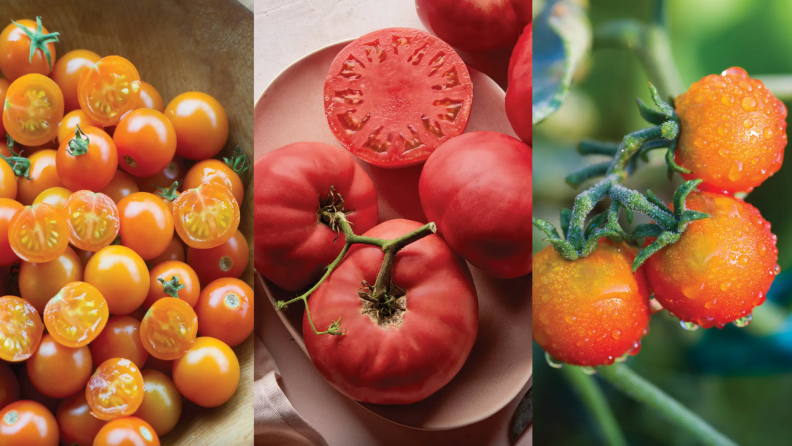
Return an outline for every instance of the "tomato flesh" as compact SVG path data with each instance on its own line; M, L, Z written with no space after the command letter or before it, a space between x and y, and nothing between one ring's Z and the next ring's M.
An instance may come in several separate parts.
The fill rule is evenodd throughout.
M153 356L165 360L171 360L179 358L184 355L196 339L198 324L196 313L188 303L180 299L174 298L163 298L156 301L147 312L141 323L140 330L144 348Z
M48 302L45 308L44 321L48 331L56 341L63 345L75 348L87 345L92 341L102 332L109 317L107 302L96 287L84 282L73 282L63 287L59 293Z
M28 74L16 80L8 89L3 111L3 124L7 133L18 143L28 146L38 146L57 138L59 124L64 114L64 107L63 96L57 84L49 78L40 74Z
M173 202L173 218L176 231L184 242L191 247L202 249L213 248L223 244L233 237L239 225L240 219L239 205L230 190L223 186L215 183L205 183L196 188L185 191Z
M108 56L83 71L78 84L78 98L81 108L89 118L105 126L117 124L123 114L136 108L140 96L141 84L140 75L133 64L120 56Z
M109 196L101 193L95 193L88 190L82 190L72 194L67 201L65 207L68 217L68 222L70 234L69 239L74 246L80 249L93 252L111 244L119 233L120 225L119 212L117 206Z
M68 236L69 230L66 218L62 211L46 203L40 203L30 206L26 206L15 214L10 223L9 232L9 241L12 249L22 260L35 263L41 263L55 260L63 254L68 247L69 240Z
M32 356L38 347L42 337L44 327L39 314L32 305L23 299L13 296L2 296L0 300L0 360L11 362L17 362L25 360Z
M94 415L101 420L111 420L115 418L132 415L138 408L142 402L144 394L144 383L142 375L139 369L132 361L122 358L113 358L102 363L93 374L86 387L86 399Z

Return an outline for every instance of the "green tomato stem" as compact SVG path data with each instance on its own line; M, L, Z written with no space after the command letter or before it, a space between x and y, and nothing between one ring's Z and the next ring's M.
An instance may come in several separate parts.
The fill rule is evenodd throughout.
M627 443L603 392L593 377L583 373L579 367L571 366L566 366L560 368L570 384L578 394L584 404L589 410L596 421L596 424L601 428L605 443L611 446L627 446Z

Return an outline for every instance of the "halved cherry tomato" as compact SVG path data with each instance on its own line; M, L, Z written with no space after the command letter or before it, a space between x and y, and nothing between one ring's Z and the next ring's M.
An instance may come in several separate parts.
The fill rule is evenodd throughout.
M92 192L88 190L81 190L72 194L65 205L65 211L68 217L69 239L74 246L85 251L96 251L111 244L118 234L120 227L120 221L118 208L111 198L105 194Z
M37 17L35 21L25 19L10 23L0 34L0 69L7 80L12 82L24 75L35 73L48 76L56 62L56 50L54 42L58 42L58 32L50 33L41 25L41 17Z
M140 96L141 83L138 71L130 61L119 56L107 56L83 71L78 83L78 99L82 110L93 120L105 126L114 125L118 123L124 113L136 107Z
M0 198L5 198L15 200L18 192L18 183L16 174L10 164L4 160L0 160Z
M139 177L146 177L154 175L166 168L173 158L176 151L176 134L173 126L163 113L156 110L143 108L134 110L123 117L116 127L113 136L119 155L119 164L126 172Z
M0 116L0 146L5 146L4 150L0 150L0 152L5 156L11 156L10 149L9 151L5 139L6 132L2 122L2 118ZM10 83L7 79L0 79L0 104L5 104L5 99Z
M247 283L235 278L223 278L212 282L203 289L195 309L200 322L199 329L200 336L209 336L220 340L233 347L241 343L250 336L254 327L254 292Z
M0 444L7 446L58 446L59 440L58 426L54 416L46 407L34 401L22 400L10 404L0 411Z
M173 203L173 218L176 231L184 242L190 247L205 249L216 247L228 241L236 233L240 219L240 211L236 200L230 190L218 184L212 183L206 183L182 193Z
M93 446L160 446L160 442L158 437L153 428L145 421L136 417L125 417L112 420L98 432Z
M101 420L109 420L134 414L142 402L144 394L144 382L139 368L130 359L120 358L112 358L102 363L90 378L86 387L86 399L94 415Z
M111 314L116 315L125 315L134 311L143 304L149 289L149 272L142 258L130 248L123 246L112 245L104 248L94 254L86 264L84 275L85 282L92 284L99 290L106 300Z
M155 258L146 262L151 267L153 267L167 261L174 261L185 262L185 249L179 237L173 237L167 249L161 254Z
M198 320L195 312L189 304L181 299L171 298L166 298L155 301L142 320L140 329L143 346L151 355L160 359L173 360L182 356L192 346L197 334Z
M7 93L3 113L3 124L7 133L18 143L29 146L36 146L41 145L56 138L58 131L58 124L62 120L64 112L63 105L63 96L57 84L49 78L40 74L28 74L17 79L10 86Z
M95 438L100 430L107 422L96 418L92 413L90 407L87 403L85 392L79 392L72 397L62 401L57 409L56 418L59 428L61 441L70 446L93 446Z
M83 280L83 264L77 254L72 248L68 247L64 253L54 261L41 263L22 262L19 271L19 290L22 297L34 306L39 313L43 314L47 304L66 284Z
M9 233L10 227L10 221L18 211L24 207L21 203L10 199L0 198L0 266L8 266L21 261L11 247Z
M188 247L186 256L187 262L195 271L202 284L208 284L214 280L226 277L238 278L245 270L249 261L249 247L244 235L241 231L237 230L231 239L219 246L208 249L199 249Z
M87 345L91 342L102 332L109 318L109 312L106 300L95 286L85 282L73 282L63 287L46 305L44 315L44 322L48 331L56 341L63 345L75 348Z
M65 187L53 187L43 191L37 196L33 202L33 204L46 203L51 205L58 209L63 210L67 201L73 192Z
M114 141L103 129L94 127L77 128L72 139L63 142L57 151L56 165L58 176L66 187L73 190L81 190L100 191L109 184L118 168L118 153Z
M115 203L119 203L124 197L134 193L139 192L138 186L132 176L131 176L122 170L117 170L110 182L101 192L110 197Z
M0 300L0 360L11 362L17 362L25 360L32 356L38 347L42 337L44 327L39 314L32 305L23 299L15 296L2 296Z
M75 137L75 131L77 130L78 126L83 129L90 127L102 128L101 124L93 121L80 109L78 108L67 113L58 126L58 145Z
M11 220L9 226L9 239L12 250L24 261L39 263L54 261L63 254L68 247L69 239L69 229L66 217L64 212L46 203L40 203L25 207L17 212Z
M173 379L177 388L182 395L194 403L204 407L216 407L228 401L233 395L238 385L240 377L240 372L238 359L232 349L222 341L209 337L201 337L196 339L191 348L180 358L174 361L173 368Z
M18 380L12 369L7 364L0 362L0 410L7 406L7 405L20 399L20 389Z
M30 162L29 179L22 177L18 178L18 193L17 198L19 202L25 205L30 205L41 192L53 187L65 187L58 175L56 165L57 151L50 149L43 149L27 156Z
M221 151L227 141L229 132L227 115L224 108L216 99L209 95L201 92L186 92L173 99L167 106L164 112L175 129L178 142L176 153L185 158L195 160L202 160L211 158Z
M195 188L204 183L216 183L224 186L231 191L238 204L243 202L244 190L242 182L238 174L230 167L222 161L214 159L197 162L187 173L184 179L183 187L185 190Z
M65 108L67 112L80 109L80 105L78 97L78 83L83 72L101 60L101 56L91 51L82 49L78 49L69 52L62 56L54 65L51 77L59 86L64 96Z
M178 261L166 261L155 266L151 269L150 276L150 289L144 304L148 309L157 301L164 298L178 298L188 303L191 307L195 307L201 291L199 280L194 270L188 264Z
M135 415L149 423L159 436L163 436L170 432L178 423L182 410L182 398L171 378L165 374L156 370L147 369L142 371L144 382L144 396L143 401Z
M176 155L164 169L152 176L146 177L135 177L135 180L140 190L144 192L155 193L161 188L170 188L174 182L183 182L187 171L183 158Z
M92 372L92 356L88 346L83 346L75 348L65 346L56 341L50 334L44 334L38 349L27 361L26 366L27 373L34 386L45 395L54 398L65 398L78 392L84 388Z
M147 108L156 110L160 112L164 112L165 106L162 96L160 94L154 86L144 81L141 81L141 86L140 97L136 108Z
M134 363L140 368L145 364L149 356L148 352L144 349L140 336L140 322L131 316L113 316L108 321L104 329L90 345L90 349L93 357L94 363L100 364L109 359L116 358L124 358L128 359Z
M120 234L122 245L132 248L136 252L145 260L153 259L163 253L168 247L173 236L174 226L173 216L168 208L159 197L153 194L143 192L139 192L130 195L121 200L118 204L121 226Z

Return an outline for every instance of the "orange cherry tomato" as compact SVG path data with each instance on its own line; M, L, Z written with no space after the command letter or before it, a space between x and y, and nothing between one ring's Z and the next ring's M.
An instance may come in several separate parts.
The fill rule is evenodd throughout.
M83 71L78 82L78 98L81 109L94 121L106 126L117 124L124 113L135 108L140 96L141 83L138 71L130 61L119 56L107 56Z
M7 446L58 446L59 440L58 426L54 416L46 407L34 401L22 400L10 404L0 411L0 444Z
M109 420L134 414L142 402L144 394L144 382L139 369L131 360L123 358L112 358L100 364L87 383L85 392L87 401L94 415L101 420Z
M137 176L135 180L141 192L157 193L160 188L170 188L174 182L183 182L187 171L184 161L181 157L175 156L171 161L164 169L152 176L142 178Z
M50 262L40 263L22 262L19 271L19 289L21 296L37 309L39 314L43 314L47 304L66 284L83 280L83 264L77 254L72 248L68 247L64 253L57 259Z
M134 311L143 304L149 289L149 272L142 258L130 248L123 246L112 245L104 248L94 254L86 264L84 275L85 282L92 284L99 290L106 300L111 314L116 315L125 315Z
M37 73L48 77L56 61L56 51L54 42L58 42L58 33L50 33L41 25L41 17L37 17L35 21L25 19L10 23L0 34L0 69L7 80L13 82L18 78L27 74ZM35 48L31 55L31 47Z
M17 362L25 360L32 356L38 347L42 337L44 327L39 314L32 305L23 299L15 296L2 296L0 300L0 359L9 362Z
M153 259L163 253L168 247L173 237L174 227L173 217L170 211L160 198L153 194L143 192L139 192L130 195L121 200L118 204L121 226L120 234L122 245L132 248L136 252L145 260Z
M58 125L63 117L63 96L57 84L49 78L40 74L28 74L17 79L9 86L6 96L3 114L3 124L7 133L18 143L29 146L38 146L55 139L58 132Z
M173 379L177 388L182 395L197 405L204 407L216 407L228 401L233 395L238 385L240 377L240 372L238 359L232 349L220 340L209 337L198 337L190 349L180 358L174 361L173 368Z
M56 418L59 428L61 441L70 446L92 446L95 438L100 430L107 422L96 418L92 413L90 408L87 403L85 392L79 392L72 397L62 401L57 409Z
M27 156L30 163L29 179L22 177L18 178L18 191L17 200L24 205L30 205L41 192L53 187L65 187L58 175L56 165L57 151L50 149L43 149Z
M92 192L88 190L81 190L72 194L65 205L65 210L67 214L70 234L69 239L74 246L85 251L96 251L111 244L118 234L120 227L120 221L118 208L111 198L105 194Z
M200 285L199 280L194 270L188 264L178 261L166 261L155 266L151 269L150 276L150 289L144 304L148 309L158 300L164 298L178 298L188 303L191 307L195 307L199 297L200 291Z
M62 56L54 65L51 77L59 86L64 96L65 108L67 112L80 109L80 105L78 97L78 83L83 72L101 60L101 56L91 51L82 49L78 49L69 52Z
M141 81L141 88L139 101L136 108L147 108L156 110L160 112L164 112L165 106L162 96L160 94L154 86L144 81Z
M200 322L199 329L200 335L212 337L224 342L231 347L238 345L247 339L253 331L254 325L254 294L249 285L239 279L231 278L223 278L212 282L203 289L195 309Z
M139 177L146 177L154 175L166 168L173 158L176 150L176 135L173 126L163 114L156 110L143 108L134 110L123 117L115 129L113 137L119 153L119 164L126 172Z
M74 249L83 265L86 266L91 257L93 256L94 252L81 250L76 248L74 248Z
M135 417L123 417L111 421L99 431L94 442L94 446L160 446L160 441L152 426L142 419Z
M58 126L58 146L64 142L74 138L78 126L83 129L90 127L96 127L102 129L102 125L93 121L79 108L67 113Z
M44 334L38 349L27 361L26 366L27 373L33 385L46 396L57 398L65 398L78 392L84 388L91 374L93 362L91 352L87 346L74 348L65 346L55 341L54 337L49 334Z
M202 160L212 158L220 152L227 142L229 131L227 115L222 105L212 96L199 92L186 92L173 99L165 109L165 113L175 129L178 143L176 153L182 157L194 160Z
M18 257L24 261L36 263L49 262L55 260L63 254L68 247L69 239L69 226L64 212L46 203L38 203L30 206L26 206L18 211L11 220L9 226L9 239L11 247Z
M115 203L119 203L124 197L134 193L139 192L138 186L132 176L131 176L122 170L117 170L110 182L101 192L110 197Z
M58 176L66 187L73 190L83 190L100 191L110 183L118 167L118 155L114 141L103 129L94 127L79 128L73 138L62 143L57 151L56 165Z
M167 261L174 261L185 262L185 250L183 245L178 237L173 237L167 249L162 254L146 262L151 267L153 267Z
M185 190L195 188L204 183L216 183L224 186L230 190L238 203L242 203L244 195L244 191L242 182L238 174L230 167L222 161L214 159L197 162L187 173L184 180L183 187Z
M9 151L5 141L5 137L6 133L2 122L2 118L0 115L0 146L5 146L5 150L0 150L0 154L1 153L5 156L11 156L10 149ZM0 104L5 104L5 99L10 83L7 79L0 79Z
M218 279L227 277L238 278L245 270L249 261L249 247L244 235L241 231L237 230L231 239L219 246L208 249L199 249L188 247L186 256L187 262L195 271L201 283L206 284Z
M206 183L182 193L173 203L173 218L176 231L184 242L189 246L194 248L205 249L216 247L228 241L236 233L240 219L240 211L236 200L228 189L218 184L212 183Z
M12 249L10 243L9 231L10 227L10 221L18 211L25 206L16 201L4 198L0 198L0 266L8 266L21 261Z
M63 287L46 305L44 315L44 322L48 331L56 341L66 346L75 348L85 346L91 342L102 332L109 318L109 312L106 300L95 286L84 282L73 282Z
M109 359L116 358L124 358L128 359L138 366L139 368L145 364L149 356L149 354L143 346L140 335L140 322L130 316L113 316L108 321L104 329L90 345L90 349L95 363L100 364Z
M11 403L20 400L20 388L18 380L12 369L7 364L0 362L0 409L2 409Z
M153 356L149 356L149 359L146 364L146 369L156 370L168 376L172 376L172 368L173 360L165 360L159 359Z
M3 160L0 160L0 198L5 198L15 200L18 192L18 184L17 177L13 169L9 163Z
M171 378L165 374L156 370L147 369L142 371L144 382L144 396L143 401L135 415L150 424L158 436L163 436L170 432L178 423L182 410L182 398Z
M197 317L192 307L186 302L180 299L168 298L158 300L151 306L141 322L141 338L144 347L152 356L166 360L173 360L182 356L192 345L196 338L198 325Z
M37 196L33 202L33 204L46 203L51 205L58 209L63 210L67 201L73 192L65 187L53 187L43 191Z

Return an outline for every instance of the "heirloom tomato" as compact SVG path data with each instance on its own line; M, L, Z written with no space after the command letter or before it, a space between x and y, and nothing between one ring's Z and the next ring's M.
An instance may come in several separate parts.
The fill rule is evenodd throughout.
M508 76L508 86L505 99L506 113L514 132L527 144L532 144L532 92L532 24L528 23L512 53L509 65Z

